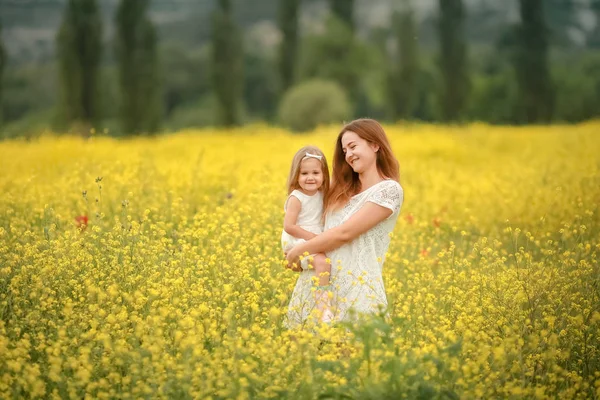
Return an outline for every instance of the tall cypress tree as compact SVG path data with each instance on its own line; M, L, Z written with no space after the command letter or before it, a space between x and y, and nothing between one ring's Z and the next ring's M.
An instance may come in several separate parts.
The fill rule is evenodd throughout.
M439 61L442 79L442 86L440 96L440 107L442 119L446 121L459 121L466 107L470 86L470 82L467 70L467 48L464 36L465 12L462 0L439 0L440 14L439 29L441 52Z
M0 125L2 124L3 118L3 75L7 57L6 54L2 38L2 25L0 20Z
M120 77L120 85L121 91L120 117L123 130L128 134L149 133L155 132L159 129L162 117L162 110L160 84L158 69L157 38L154 26L147 16L149 0L121 0L116 12L116 52Z
M59 61L62 112L66 123L80 122L90 124L96 123L100 116L99 103L99 68L102 51L102 25L100 12L96 0L68 0L65 10L62 23L57 35L57 46Z
M514 62L519 90L519 109L521 113L520 117L522 121L527 123L536 122L547 122L552 119L554 103L554 91L551 80L548 64L548 31L545 26L543 4L543 0L520 0L521 23L516 28L517 45Z
M232 13L231 0L219 0L218 7L213 16L212 27L212 68L214 87L219 105L219 121L226 126L232 126L241 123L241 106L243 86L243 52L240 32L234 21Z
M406 1L401 10L395 11L392 18L393 24L393 30L395 34L397 46L396 59L391 61L387 87L389 96L390 111L392 119L405 118L410 118L415 108L417 93L417 84L419 70L418 55L418 43L416 39L416 29L412 7Z
M354 28L354 0L329 0L331 12L338 18L348 25L352 31Z
M280 85L281 93L285 92L294 83L296 70L298 46L298 26L299 8L301 0L280 0L279 7L279 26L283 36L280 46L279 53L279 63Z

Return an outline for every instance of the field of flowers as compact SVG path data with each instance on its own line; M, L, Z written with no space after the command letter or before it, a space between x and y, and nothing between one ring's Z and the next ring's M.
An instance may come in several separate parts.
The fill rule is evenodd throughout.
M401 398L532 398L600 398L600 123L575 126L504 128L475 125L456 127L416 125L385 127L400 161L405 200L383 271L390 307L388 318L376 317L355 325L286 330L282 324L296 275L283 267L279 242L287 175L292 155L303 144L315 144L331 155L338 127L323 128L305 137L262 125L227 131L185 131L162 137L119 140L94 135L89 141L74 137L43 137L34 141L0 141L0 398L178 398L307 398L368 399Z

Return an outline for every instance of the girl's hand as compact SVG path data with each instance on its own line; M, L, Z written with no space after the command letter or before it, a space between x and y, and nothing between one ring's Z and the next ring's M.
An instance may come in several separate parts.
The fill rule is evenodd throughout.
M295 264L291 267L287 266L286 268L287 268L294 272L301 272L304 270L297 264Z
M286 254L286 258L288 262L286 268L291 269L292 271L299 272L303 270L300 266L300 262L299 257L300 255L297 250L297 246L288 251Z

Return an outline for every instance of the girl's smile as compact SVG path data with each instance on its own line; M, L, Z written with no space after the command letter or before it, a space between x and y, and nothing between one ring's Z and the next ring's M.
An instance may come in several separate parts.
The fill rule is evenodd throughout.
M312 195L318 191L323 183L323 176L321 162L320 160L313 158L309 158L302 161L298 178L298 183L305 194Z

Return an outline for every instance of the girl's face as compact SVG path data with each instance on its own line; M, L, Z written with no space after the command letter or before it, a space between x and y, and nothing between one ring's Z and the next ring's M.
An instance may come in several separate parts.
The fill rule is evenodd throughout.
M301 161L298 179L298 183L302 190L304 192L309 195L315 194L321 187L323 183L323 175L321 161L314 158L308 158L302 161Z
M356 173L362 173L374 167L376 168L377 152L380 146L368 142L356 134L355 132L348 131L343 134L341 141L343 151L345 155L345 160Z

